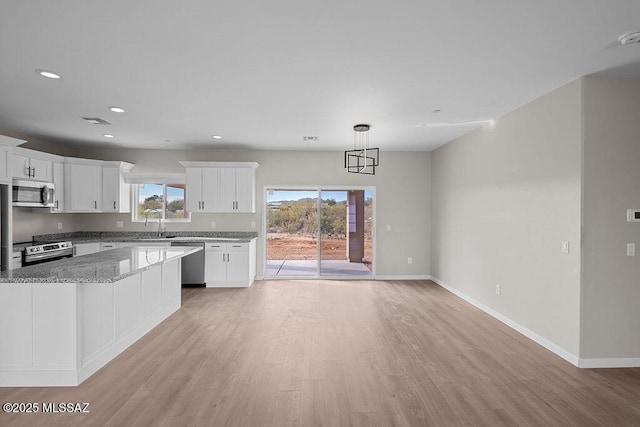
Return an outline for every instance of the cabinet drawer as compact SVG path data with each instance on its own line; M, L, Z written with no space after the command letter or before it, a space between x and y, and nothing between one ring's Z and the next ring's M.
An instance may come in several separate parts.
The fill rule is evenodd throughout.
M249 245L246 243L230 243L228 244L227 245L227 252L248 252L249 250Z
M226 244L224 243L205 243L205 250L209 251L218 252L222 252L226 251Z

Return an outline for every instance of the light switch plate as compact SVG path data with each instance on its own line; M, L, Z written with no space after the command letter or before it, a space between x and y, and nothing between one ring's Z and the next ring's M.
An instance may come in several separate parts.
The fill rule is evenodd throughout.
M387 232L388 231L391 231L391 226L389 223L386 227Z
M256 223L255 221L251 221L250 225L252 229L256 228Z
M211 221L211 228L216 228L216 223L215 221Z
M635 247L635 243L627 243L627 256L635 256L636 249Z
M123 221L116 221L116 228L123 228Z
M561 241L561 253L563 253L568 254L570 251L570 245L569 241Z
M57 226L58 228L58 230L62 230L63 228L63 224L62 222L58 222Z

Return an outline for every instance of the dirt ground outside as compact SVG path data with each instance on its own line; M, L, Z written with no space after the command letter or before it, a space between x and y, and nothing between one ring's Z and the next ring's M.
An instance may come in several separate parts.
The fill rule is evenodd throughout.
M267 233L267 260L313 260L317 259L317 238L303 235L294 235L283 233ZM347 238L338 238L334 236L321 236L321 243L322 259L327 260L347 260L346 251ZM365 242L365 256L363 262L370 270L372 259L372 241L368 238Z

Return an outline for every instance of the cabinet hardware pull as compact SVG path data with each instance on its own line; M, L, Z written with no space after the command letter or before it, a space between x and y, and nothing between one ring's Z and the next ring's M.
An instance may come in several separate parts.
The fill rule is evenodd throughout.
M227 262L230 262L230 254L227 254Z
M116 201L114 201L113 204L113 208L116 209Z
M203 210L205 207L205 203L206 202L202 201L202 206Z
M59 202L57 199L55 202L55 208L58 209L59 207Z
M97 201L94 201L94 208L97 209Z

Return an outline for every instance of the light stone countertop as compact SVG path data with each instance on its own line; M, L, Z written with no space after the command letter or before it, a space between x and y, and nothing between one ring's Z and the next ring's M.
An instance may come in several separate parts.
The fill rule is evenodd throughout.
M3 271L0 275L0 283L113 283L162 263L183 257L202 250L202 247L185 247L181 246L173 247L147 247L142 244L139 246L117 249L35 265L7 271Z
M40 244L65 241L69 241L75 244L109 242L138 242L143 245L146 242L169 242L173 241L180 242L223 243L229 242L240 243L248 243L257 238L258 232L209 232L198 231L194 232L184 232L166 233L167 237L158 237L154 232L83 232L61 233L46 235L38 235L33 237L35 244ZM34 243L28 242L29 243L14 244L13 248L13 252L19 252L23 251L25 247L33 245Z

